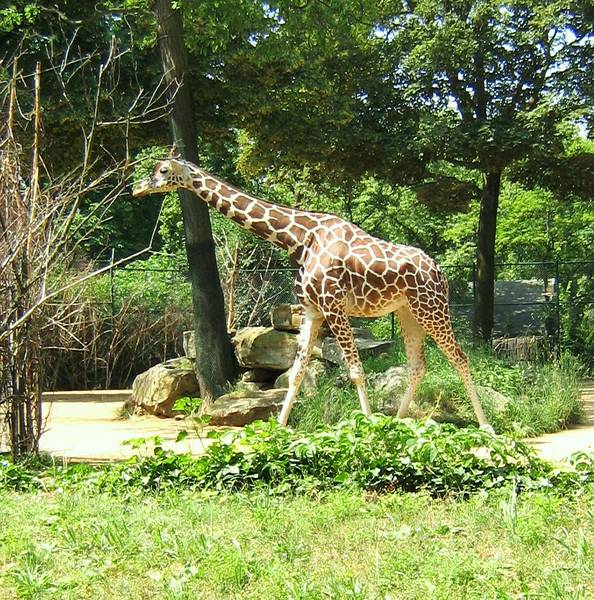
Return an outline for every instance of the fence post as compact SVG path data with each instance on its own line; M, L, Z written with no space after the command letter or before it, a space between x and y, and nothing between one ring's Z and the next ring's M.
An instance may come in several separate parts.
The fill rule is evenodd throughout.
M473 342L473 346L477 346L477 335L475 322L476 304L476 295L477 273L477 266L476 261L473 261L472 266L472 308L470 321L471 333Z
M560 360L561 352L561 326L560 293L560 262L558 256L555 261L555 284L554 288L556 308L557 338L557 359Z

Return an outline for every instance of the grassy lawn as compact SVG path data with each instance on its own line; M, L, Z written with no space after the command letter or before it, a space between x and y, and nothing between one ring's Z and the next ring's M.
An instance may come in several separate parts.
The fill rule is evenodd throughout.
M594 587L594 491L590 488L577 497L562 497L550 492L526 492L516 497L509 487L488 494L478 494L467 500L433 499L423 494L366 495L358 491L338 491L316 496L276 497L262 490L244 494L206 494L170 491L159 494L109 495L68 491L53 494L0 492L0 597L73 599L274 598L324 599L329 598L443 598L448 600L482 598L592 598Z

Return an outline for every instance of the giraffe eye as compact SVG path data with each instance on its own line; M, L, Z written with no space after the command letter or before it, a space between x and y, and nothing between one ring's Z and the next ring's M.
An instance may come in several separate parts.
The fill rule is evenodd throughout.
M164 174L165 174L169 171L168 167L164 167L166 166L159 168L159 173Z

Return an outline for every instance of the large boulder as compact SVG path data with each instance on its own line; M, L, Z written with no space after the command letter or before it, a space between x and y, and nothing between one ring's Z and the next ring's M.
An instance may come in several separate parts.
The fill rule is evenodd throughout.
M327 372L327 367L321 360L312 360L307 367L301 387L302 390L314 389L317 387L320 376ZM289 382L288 384L290 369L282 374L276 379L274 386L276 388L288 388Z
M282 331L298 332L300 329L303 309L300 305L288 304L283 304L274 307L270 312L270 316L272 327L277 330Z
M281 371L287 370L293 363L297 349L297 336L293 333L278 331L270 327L248 327L238 331L233 340L238 361L241 366L250 369L265 369Z
M378 340L371 338L356 337L355 342L362 360L371 356L378 356L384 352L390 351L394 344L393 340ZM344 364L343 354L335 338L324 338L322 348L322 358L334 364L340 365Z
M385 372L377 373L371 373L366 376L366 381L369 387L386 398L391 397L395 400L400 399L400 396L403 395L407 386L408 376L408 370L406 366L395 366L388 368Z
M207 409L206 413L210 418L209 425L242 426L256 420L265 420L279 411L286 393L285 389L274 389L270 390L260 391L239 390L220 397Z
M476 388L481 402L489 406L491 412L495 415L500 416L504 414L508 408L510 401L509 397L505 396L505 395L489 386L485 386L477 385Z
M172 408L177 399L186 396L199 396L200 392L194 369L194 363L187 358L175 358L155 366L137 376L133 383L131 396L126 406L130 413L146 413L164 417L170 417L176 414Z

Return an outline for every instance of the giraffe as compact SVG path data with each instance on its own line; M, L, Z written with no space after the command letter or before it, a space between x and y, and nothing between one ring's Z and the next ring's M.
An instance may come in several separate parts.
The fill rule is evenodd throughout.
M365 387L365 376L348 317L378 317L395 311L400 321L408 365L408 385L397 413L401 419L406 416L417 386L425 373L424 340L426 335L431 336L461 377L481 428L492 430L485 416L472 380L468 359L454 337L449 314L447 281L437 263L418 248L389 242L373 237L355 225L334 215L295 209L271 203L242 192L191 163L177 158L170 158L157 162L152 175L140 182L132 191L135 197L172 191L180 187L190 190L203 201L246 229L287 251L292 261L299 267L295 285L296 296L303 310L296 357L289 375L289 386L280 412L279 423L286 425L305 373L321 325L325 322L341 348L351 379L357 390L362 412L369 417L371 411Z

